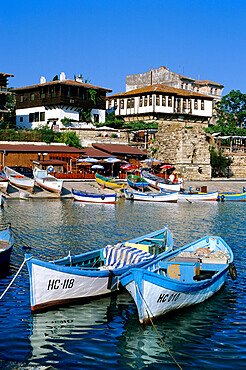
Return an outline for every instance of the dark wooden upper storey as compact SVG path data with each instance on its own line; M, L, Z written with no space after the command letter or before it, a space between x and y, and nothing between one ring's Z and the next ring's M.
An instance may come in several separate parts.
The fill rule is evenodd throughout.
M95 86L88 84L67 79L62 81L60 80L14 89L10 90L16 94L16 109L20 109L41 106L66 106L80 108L89 108L106 109L106 93L112 92L112 90Z
M0 106L4 105L6 102L6 95L9 94L10 94L8 87L7 89L8 81L8 77L14 77L14 75L5 73L0 73ZM2 107L0 107L1 111L2 109Z

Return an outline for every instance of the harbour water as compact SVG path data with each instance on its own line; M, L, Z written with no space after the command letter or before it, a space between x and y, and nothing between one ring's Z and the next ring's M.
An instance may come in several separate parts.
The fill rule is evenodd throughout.
M180 246L206 235L217 235L222 237L233 249L238 278L235 282L229 277L224 287L213 297L201 304L171 313L155 321L156 329L167 347L165 347L151 325L141 326L138 321L137 312L131 297L126 292L120 295L94 300L82 305L72 305L31 315L29 297L29 280L26 265L22 270L12 286L0 301L0 369L89 369L93 368L108 369L174 369L178 368L168 353L167 348L183 369L241 369L246 367L246 282L245 275L246 253L246 203L214 202L195 203L159 204L126 201L122 198L117 205L99 205L77 203L70 199L64 200L8 200L0 213L0 223L11 222L15 235L15 245L12 253L9 271L1 272L0 285L0 295L7 287L23 261L26 252L45 260L50 260L67 255L69 251L73 254L94 249L142 235L168 225L173 235L175 245Z

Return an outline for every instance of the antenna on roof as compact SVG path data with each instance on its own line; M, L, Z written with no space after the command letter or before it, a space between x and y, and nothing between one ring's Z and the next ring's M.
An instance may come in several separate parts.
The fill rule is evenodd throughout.
M200 74L198 74L198 82L200 79Z

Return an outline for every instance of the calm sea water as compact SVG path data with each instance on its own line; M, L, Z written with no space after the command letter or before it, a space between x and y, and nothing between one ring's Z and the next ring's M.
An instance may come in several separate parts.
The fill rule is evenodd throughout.
M246 281L245 276L246 252L246 203L193 203L161 204L132 202L121 199L117 205L85 205L68 200L60 201L40 200L8 200L4 207L0 212L0 222L11 222L15 235L15 246L12 253L10 268L0 279L0 294L4 291L23 261L26 247L32 248L28 252L37 257L48 260L67 255L69 251L76 253L93 249L132 238L150 232L168 225L173 234L176 246L181 246L205 235L217 235L223 237L233 250L238 276L237 281L232 281L229 276L225 285L215 296L201 304L170 313L155 322L156 328L167 347L183 369L241 369L246 367ZM9 290L0 302L0 368L7 369L27 368L82 369L98 368L103 369L178 369L152 326L141 326L138 321L136 308L128 293L92 301L83 305L73 305L33 315L30 313L28 272L25 266Z

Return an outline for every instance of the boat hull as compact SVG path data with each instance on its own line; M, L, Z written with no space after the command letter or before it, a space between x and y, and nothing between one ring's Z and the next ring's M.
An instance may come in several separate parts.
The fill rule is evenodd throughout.
M36 185L45 190L48 191L52 192L58 195L61 195L63 184L63 180L59 179L57 179L53 176L49 174L46 170L41 170L37 167L35 167L33 171L34 178Z
M195 291L189 291L189 287L187 287L187 291L180 291L180 287L176 286L172 289L170 288L170 284L165 283L162 278L159 282L155 276L154 282L151 275L148 276L148 272L144 273L141 279L142 288L142 292L140 292L137 284L136 279L127 285L126 288L133 298L138 309L139 319L140 323L148 323L152 319L163 315L170 311L183 308L189 306L200 303L208 299L220 289L226 281L227 269L226 269L217 280L212 282L208 285ZM141 296L144 297L144 301L146 305L142 302Z
M95 178L98 184L104 187L106 187L112 189L121 189L125 186L121 184L113 181L114 180L110 181L109 179L102 176L98 176L96 173Z
M65 269L59 266L51 266L41 261L32 260L27 263L31 282L31 290L30 294L31 300L31 311L37 311L49 307L67 303L77 300L96 297L111 293L113 291L118 290L118 277L114 277L109 290L108 288L109 274L103 271L98 274L84 274L78 270L69 272Z
M18 173L18 172L8 167L5 167L4 170L5 173L7 178L8 178L10 184L18 188L19 188L32 192L34 187L34 180L27 177Z
M14 242L14 239L12 231L10 225L5 225L0 232L0 267L5 265L9 263L12 250Z
M28 254L26 257L30 283L30 291L31 309L33 312L57 305L68 303L73 301L96 298L119 290L119 277L129 269L129 265L139 268L144 266L156 257L169 252L173 245L173 239L168 229L164 228L138 238L132 239L125 243L114 246L110 246L97 250L74 256L70 256L51 262L47 262L34 258Z
M206 193L188 193L182 192L184 193L179 193L179 198L178 196L179 201L217 201L218 199L218 192Z
M132 268L120 277L120 282L128 291L132 296L136 304L140 323L147 323L151 319L165 314L170 311L192 305L200 303L209 298L220 289L226 280L228 269L234 281L236 278L236 272L233 263L233 253L229 246L220 237L206 236L186 246L184 246L152 261L143 268Z
M126 199L131 200L140 201L159 202L169 202L176 203L178 200L178 192L168 193L153 193L135 192L129 191L125 189L124 190L124 191Z
M166 183L160 177L153 175L152 174L150 178L149 175L149 174L144 171L142 171L141 174L142 177L147 183L148 181L149 185L156 189L169 192L176 192L180 191L181 184L179 183Z
M92 194L88 193L82 194L82 192L75 192L73 189L72 191L73 197L75 201L78 201L92 203L98 203L111 204L115 204L117 201L117 195L115 194Z
M235 201L246 202L246 193L236 193L232 194L223 192L219 192L218 196L218 200L221 201Z

